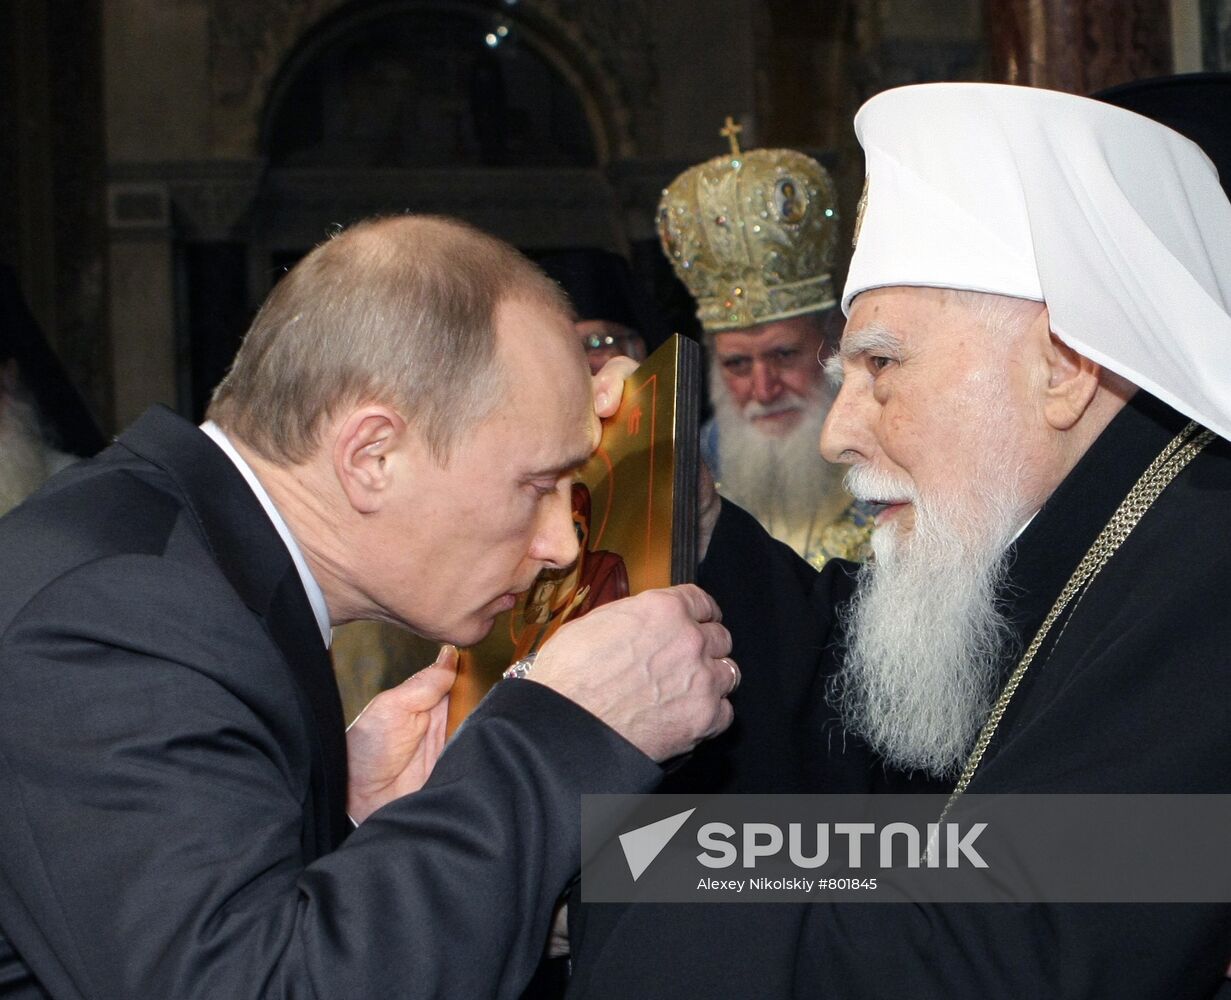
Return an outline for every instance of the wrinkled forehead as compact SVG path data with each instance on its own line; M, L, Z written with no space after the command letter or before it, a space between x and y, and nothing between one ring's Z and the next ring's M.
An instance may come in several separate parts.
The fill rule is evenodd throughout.
M999 348L1020 340L1015 334L1026 330L1046 306L1037 300L970 291L965 289L894 285L865 291L854 298L839 348L841 359L872 352L897 356L908 346L917 348L929 343L943 343L953 349L972 349L985 354L1000 354Z
M820 317L808 315L781 320L740 329L723 331L709 335L716 353L745 353L754 354L789 346L796 346L815 349L825 340L825 323Z
M891 325L906 328L913 326L925 326L936 320L954 317L961 313L978 310L980 301L991 296L984 296L957 288L900 284L890 284L864 290L853 297L841 336L843 342L867 327Z

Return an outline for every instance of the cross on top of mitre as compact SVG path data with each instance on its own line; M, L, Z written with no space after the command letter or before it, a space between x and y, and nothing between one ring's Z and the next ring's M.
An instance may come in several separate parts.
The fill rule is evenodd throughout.
M743 131L743 127L739 124L729 115L725 119L724 125L719 134L723 137L729 140L731 147L731 152L733 156L740 156L742 152L739 145L738 135Z

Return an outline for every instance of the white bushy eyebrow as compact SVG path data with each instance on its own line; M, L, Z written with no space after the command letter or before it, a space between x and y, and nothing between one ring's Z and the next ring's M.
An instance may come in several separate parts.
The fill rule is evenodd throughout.
M878 322L873 322L857 330L845 333L837 351L822 363L826 379L835 390L840 390L844 381L844 364L853 362L859 357L870 354L889 357L897 361L901 361L903 350L900 338L884 325Z
M902 360L902 340L886 326L878 322L873 322L855 331L848 331L843 337L836 356L843 361L851 361L864 354L875 354L889 357L895 360Z
M821 364L826 379L831 387L835 390L841 389L844 379L844 372L842 363L837 353L826 358Z

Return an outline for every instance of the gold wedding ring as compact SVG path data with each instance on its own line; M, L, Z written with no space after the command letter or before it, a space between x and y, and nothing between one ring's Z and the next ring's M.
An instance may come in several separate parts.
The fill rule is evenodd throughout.
M727 657L723 657L720 661L726 664L730 669L732 676L732 685L724 697L729 697L739 686L741 678L740 674L733 661Z

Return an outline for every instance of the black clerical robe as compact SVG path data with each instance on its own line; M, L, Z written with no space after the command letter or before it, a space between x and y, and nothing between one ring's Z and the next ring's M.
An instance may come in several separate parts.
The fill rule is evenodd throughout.
M987 997L1209 997L1220 987L1231 951L1231 905L1059 905L755 904L578 906L574 899L571 998L834 997L982 998ZM1217 439L1168 486L1040 652L1011 704L969 791L975 793L1230 793L1231 776L1231 446ZM850 593L852 566L833 563L818 575L762 534L751 519L728 507L720 520L700 580L722 606L745 678L734 699L737 723L673 776L671 789L752 792L949 791L948 787L886 769L858 739L843 734L823 694L834 668L835 610ZM1099 438L1017 541L1004 601L1025 647L1080 559L1141 473L1187 420L1141 393Z

